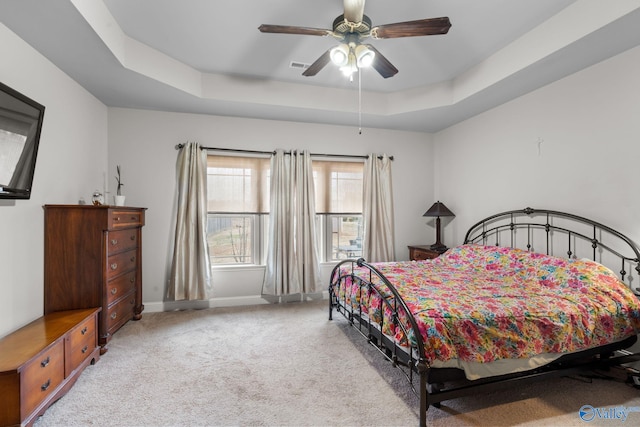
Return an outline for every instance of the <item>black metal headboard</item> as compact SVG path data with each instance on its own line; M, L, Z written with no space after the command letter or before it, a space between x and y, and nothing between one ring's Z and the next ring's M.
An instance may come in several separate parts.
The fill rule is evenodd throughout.
M465 243L475 243L487 245L518 247L532 251L560 256L560 252L565 251L562 255L571 258L589 258L615 269L620 268L619 272L622 280L626 282L637 295L640 291L640 249L631 239L616 230L594 221L572 214L551 210L529 208L504 212L487 217L470 227L465 236ZM635 278L630 270L635 270L637 274Z

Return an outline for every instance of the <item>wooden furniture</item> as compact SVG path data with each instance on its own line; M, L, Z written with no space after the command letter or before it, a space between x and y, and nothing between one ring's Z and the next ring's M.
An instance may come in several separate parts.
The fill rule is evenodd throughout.
M145 220L145 208L84 205L45 205L45 258L44 281L44 314L57 311L93 307L102 307L98 324L98 337L102 353L107 351L106 346L115 332L131 319L139 320L144 307L142 302L141 230Z
M46 315L32 322L0 340L0 426L17 425L31 425L47 408L68 391L85 368L99 360L100 354L97 337L97 328L99 308L57 312Z
M599 346L564 354L557 359L514 370L506 363L499 374L488 372L477 379L467 379L465 366L437 364L442 361L434 357L434 342L441 342L437 336L439 330L451 333L452 329L445 327L426 326L423 320L427 317L443 319L452 318L446 313L447 300L437 301L419 290L429 288L430 280L458 285L458 298L475 295L479 285L471 280L461 283L456 273L438 278L429 266L409 265L405 275L392 265L368 264L362 259L341 261L332 270L329 290L330 320L335 309L344 316L351 325L397 367L403 370L411 388L420 395L420 426L426 426L426 411L430 405L439 406L441 401L502 389L512 384L591 371L595 369L606 372L609 366L640 361L640 352L632 347L637 340L637 302L630 292L639 297L640 289L632 283L640 272L640 247L624 235L600 223L576 215L555 211L527 208L500 213L486 218L473 225L465 235L465 245L488 249L492 247L518 248L523 253L537 252L548 260L556 253L582 265L590 274L585 274L585 281L600 277L598 264L582 259L586 257L605 263L613 271L619 271L620 283L602 272L603 280L594 290L605 290L607 284L611 286L611 295L626 295L624 305L617 296L611 298L612 305L619 305L617 321L630 321L623 327L611 327L612 332L633 329L633 334ZM593 306L592 312L606 314L586 327L595 330L615 317ZM465 262L451 261L453 269L443 272L474 274ZM574 286L563 282L571 276L560 273L556 279L556 292L567 291ZM502 276L514 276L526 270L507 264L502 265ZM543 281L538 278L539 270L534 269L522 283L530 283L529 290ZM500 263L490 265L494 254L481 258L487 271L493 271ZM458 343L473 341L469 332L452 335ZM421 300L444 309L425 310L416 302ZM502 314L509 306L497 298L493 302ZM586 316L565 313L567 319L584 319ZM574 304L578 309L588 311L583 300ZM575 327L555 329L575 334ZM553 338L562 341L576 338L564 335ZM595 305L606 306L596 298L591 298ZM408 341L397 340L398 334L402 337L413 337ZM415 384L414 375L419 376L419 389ZM392 324L394 333L384 333ZM534 316L529 319L536 323L541 318ZM516 362L523 358L511 358L508 362ZM571 271L568 261L564 271ZM633 268L635 276L627 274ZM402 294L394 284L402 288ZM364 301L372 306L363 306Z
M408 245L409 252L409 256L410 260L414 261L419 260L424 260L437 258L442 252L431 249L429 245Z

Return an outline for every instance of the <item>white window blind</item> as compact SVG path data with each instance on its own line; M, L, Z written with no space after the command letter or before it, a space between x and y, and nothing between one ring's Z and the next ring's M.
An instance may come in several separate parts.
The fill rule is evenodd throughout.
M269 180L270 158L209 155L207 163L208 169L208 212L229 212L264 213L269 211Z
M363 174L364 166L363 162L350 162L315 160L312 163L314 173L314 177L316 196L316 213L361 213L363 206Z

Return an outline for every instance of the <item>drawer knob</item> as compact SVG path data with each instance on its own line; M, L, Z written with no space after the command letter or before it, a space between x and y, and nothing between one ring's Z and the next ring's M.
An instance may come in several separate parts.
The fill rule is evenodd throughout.
M136 236L135 235L131 235L130 240L135 241Z
M115 313L112 313L110 317L111 317L111 319L115 320L117 316L117 313L113 312Z
M114 246L118 244L118 240L116 239L112 239L111 242L112 245Z
M81 334L84 335L87 333L88 329L89 328L85 327L81 330Z
M114 217L114 221L119 221L120 219L120 217Z
M132 256L130 259L131 262L135 262L135 256Z
M43 367L43 368L47 366L50 362L50 357L47 357L47 358L41 361L41 367Z
M130 283L134 284L133 283L135 282L135 278L133 277L130 278Z
M46 383L42 384L41 389L41 391L46 391L49 387L51 385L51 381L49 378Z
M116 270L118 266L117 263L112 263L110 266L111 270Z
M85 346L81 351L83 354L87 352L88 348L88 346Z
M111 290L111 294L114 295L117 293L117 288L112 288Z

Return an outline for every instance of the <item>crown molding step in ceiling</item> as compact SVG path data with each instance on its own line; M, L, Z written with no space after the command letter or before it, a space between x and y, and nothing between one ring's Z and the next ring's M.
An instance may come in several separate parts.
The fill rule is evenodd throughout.
M395 3L378 0L344 0L336 11L337 1L298 2L294 0L277 0L247 4L210 2L155 0L111 0L42 2L38 0L3 0L0 4L1 22L108 106L352 126L361 118L362 126L422 132L436 132L636 46L640 45L640 0L605 2L598 0L499 0L446 2L407 0L400 9ZM308 67L292 67L291 63L308 64Z

